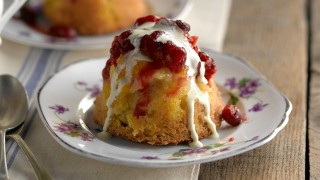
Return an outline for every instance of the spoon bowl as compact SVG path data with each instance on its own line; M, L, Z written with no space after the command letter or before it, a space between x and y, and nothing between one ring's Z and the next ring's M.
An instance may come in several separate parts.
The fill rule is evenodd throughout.
M28 111L28 100L27 95L23 86L17 79L10 75L1 75L0 78L0 132L1 148L0 171L0 179L9 179L6 160L5 137L6 131L13 129L23 123Z
M8 130L13 129L20 125L24 120L27 114L28 110L28 102L27 95L24 88L20 82L15 78L13 76L7 75L1 75L0 78L0 129L3 130Z

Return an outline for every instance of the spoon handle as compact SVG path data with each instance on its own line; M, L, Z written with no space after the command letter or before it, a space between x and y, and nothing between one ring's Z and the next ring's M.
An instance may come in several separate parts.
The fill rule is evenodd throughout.
M15 134L11 134L6 136L9 137L15 140L19 146L26 156L33 168L35 172L38 179L41 180L49 180L51 179L49 175L45 170L44 168L40 167L34 155L22 138L21 139L20 135Z
M0 179L9 179L7 166L6 157L5 139L5 131L1 130L0 133L1 149L0 166Z

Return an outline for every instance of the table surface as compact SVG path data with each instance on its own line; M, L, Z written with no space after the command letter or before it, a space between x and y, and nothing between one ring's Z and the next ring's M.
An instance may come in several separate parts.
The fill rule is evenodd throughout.
M310 0L271 0L267 1L255 0L233 0L232 7L224 44L223 51L244 58L263 74L278 89L292 101L293 108L288 125L271 141L258 148L234 157L209 163L201 164L200 168L199 179L303 179L307 178L314 179L320 179L320 112L317 107L320 103L320 11L320 1Z
M320 1L292 0L294 1L276 0L263 1L255 0L234 0L232 6L224 47L224 51L239 55L247 60L251 63L260 71L283 93L292 101L293 108L288 125L269 143L261 147L246 153L227 159L201 165L199 179L212 179L213 176L219 179L303 179L307 178L314 179L320 179L320 112L318 106L320 102L320 14L319 10L320 6Z

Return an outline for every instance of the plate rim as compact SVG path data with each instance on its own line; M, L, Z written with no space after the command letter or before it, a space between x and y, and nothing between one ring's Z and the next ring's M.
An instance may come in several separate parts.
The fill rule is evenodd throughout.
M57 135L52 129L45 117L40 104L40 96L43 89L46 85L54 76L72 66L81 63L89 61L97 61L107 57L99 57L82 59L71 63L65 66L56 72L52 75L42 84L38 90L36 97L37 109L40 116L42 122L48 131L55 140L66 149L82 156L91 158L100 161L108 163L115 164L124 165L132 167L155 168L177 167L186 165L190 165L194 164L212 162L228 158L244 153L261 146L271 141L287 124L289 120L289 116L293 109L291 101L278 90L271 82L266 79L264 75L259 72L256 68L249 63L243 59L237 56L227 53L222 53L213 51L206 48L202 48L200 49L210 54L217 54L231 58L241 62L242 64L246 66L251 70L257 75L279 94L283 99L285 103L285 107L282 118L277 126L268 134L264 137L246 146L240 148L236 150L219 156L203 158L195 159L189 159L177 161L166 162L162 162L148 161L138 162L134 160L129 159L123 160L118 158L102 156L100 155L87 152L70 145Z

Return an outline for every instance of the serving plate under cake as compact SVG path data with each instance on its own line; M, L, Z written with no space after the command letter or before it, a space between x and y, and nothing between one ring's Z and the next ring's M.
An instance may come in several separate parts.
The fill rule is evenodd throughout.
M291 102L284 96L256 70L238 57L210 51L206 50L207 53L215 59L218 71L215 76L217 84L221 87L223 96L226 102L230 97L230 93L239 100L242 109L248 119L235 128L223 122L222 126L218 130L220 137L217 139L205 139L201 140L205 147L192 149L186 144L163 146L153 146L145 144L132 142L115 137L108 140L99 139L96 134L102 130L92 121L92 106L94 101L94 97L99 93L102 86L102 81L101 72L106 62L107 57L79 61L64 68L48 79L39 90L37 98L38 108L42 120L48 131L57 142L67 149L75 153L91 158L110 163L141 167L169 167L208 162L223 159L243 153L258 147L272 140L277 134L287 123L292 107Z

